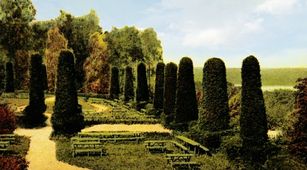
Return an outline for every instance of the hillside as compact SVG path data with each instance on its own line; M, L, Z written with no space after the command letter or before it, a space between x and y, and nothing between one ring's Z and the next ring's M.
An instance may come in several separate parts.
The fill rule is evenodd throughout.
M261 70L262 80L263 87L264 86L294 86L297 79L300 78L307 77L307 68L265 68ZM241 69L239 68L231 68L227 69L227 81L228 81L235 84L241 84ZM202 68L198 67L197 66L194 70L195 80L197 82L201 82L202 80Z

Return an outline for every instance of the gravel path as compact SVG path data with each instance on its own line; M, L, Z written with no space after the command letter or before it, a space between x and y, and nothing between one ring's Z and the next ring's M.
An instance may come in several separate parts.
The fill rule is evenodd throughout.
M27 161L29 161L29 170L84 170L84 169L61 162L56 159L55 147L55 143L49 139L52 129L50 126L49 126L39 129L16 129L15 134L27 136L31 138L30 147L28 153L26 157Z

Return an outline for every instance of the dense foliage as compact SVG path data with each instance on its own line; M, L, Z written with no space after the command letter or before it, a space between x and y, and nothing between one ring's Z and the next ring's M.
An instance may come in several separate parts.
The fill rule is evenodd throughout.
M75 76L74 57L73 53L67 50L61 51L57 71L57 79L56 86L54 112L51 119L53 130L55 135L60 134L68 135L80 132L83 127L84 129L84 118L82 114L81 106L78 104L77 93L75 82Z
M127 66L125 70L125 80L124 95L124 99L126 102L134 99L134 80L132 68L129 66Z
M198 118L198 108L196 99L196 95L194 79L193 68L193 64L191 59L187 57L183 57L180 61L178 75L177 83L176 104L175 118L174 120L176 124L180 124L187 125L187 123L193 120L197 120Z
M60 52L63 49L67 49L67 41L63 35L62 35L57 27L53 28L48 31L48 36L45 53L46 63L47 70L48 86L48 90L52 92L55 90L55 85L56 75L58 64L58 60Z
M162 110L163 108L163 103L164 85L164 74L165 64L161 62L157 64L156 69L155 87L154 100L154 108L158 110Z
M146 67L144 63L140 63L137 68L137 82L136 97L136 101L139 102L143 102L143 101L147 102L149 99L149 91L147 81L146 71Z
M163 109L165 117L165 124L168 124L172 122L174 118L175 107L177 86L177 66L175 63L169 62L171 63L166 64L165 69L165 73L164 80L165 78L164 85L164 102Z
M17 128L16 123L16 118L14 112L10 110L9 106L6 104L0 104L0 134L2 134L13 133L16 128Z
M45 112L46 108L44 94L44 83L42 73L43 75L42 58L39 54L34 54L31 56L30 75L30 81L29 104L23 111L24 115L23 119L24 123L27 127L35 127L41 125L43 125L45 121L47 118L43 113Z
M228 97L227 90L226 71L225 64L221 59L217 58L211 58L204 64L203 73L203 106L204 112L200 114L200 123L203 129L211 131L218 131L227 129L228 127L230 116L229 118Z
M8 62L6 63L5 72L5 92L14 92L14 73L13 66L12 62Z
M24 157L16 156L12 156L10 157L0 157L0 169L5 170L24 170L28 168L28 163Z
M243 60L242 69L242 79L241 106L240 125L241 129L240 131L240 135L242 139L242 148L243 154L245 159L255 162L259 162L266 158L264 154L263 155L264 146L268 139L267 132L268 131L266 114L265 105L261 88L261 82L260 67L257 59L253 56L249 56Z
M13 66L14 66L14 83L15 89L20 90L24 90L28 89L29 83L29 74L28 69L29 71L29 65L30 51L22 50L17 50L15 53L15 58Z
M44 64L42 64L42 75L40 76L42 76L43 90L48 90L48 85L47 72L46 65Z
M92 92L97 93L108 94L109 92L110 76L110 67L108 63L107 46L107 44L105 40L105 34L102 34L98 32L94 32L90 37L88 46L90 55L85 61L84 63L85 77L85 81L84 85L85 89L85 92Z
M0 31L1 34L0 39L0 44L7 50L8 54L9 61L15 61L15 54L17 50L29 49L31 45L29 38L31 38L32 33L30 23L34 19L36 12L33 5L31 0L20 0L16 1L8 0L0 0L0 26L1 24Z
M110 93L110 98L113 99L118 99L119 97L120 90L119 83L119 69L116 67L112 67L111 72L111 78Z
M303 78L305 79L300 79L297 81L297 85L294 87L297 89L295 99L295 109L293 113L291 114L292 120L292 125L288 131L288 135L290 142L289 148L291 152L292 153L299 156L303 159L306 164L307 162L307 154L306 156L307 150L307 78Z

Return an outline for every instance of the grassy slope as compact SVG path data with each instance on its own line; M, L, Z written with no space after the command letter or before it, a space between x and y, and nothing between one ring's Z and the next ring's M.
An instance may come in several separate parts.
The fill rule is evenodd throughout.
M307 68L265 68L261 70L262 80L262 84L265 86L271 86L275 85L282 86L294 86L297 79L300 78L307 77ZM227 80L232 83L237 84L241 84L241 69L239 68L228 68L227 71ZM198 67L194 69L195 78L195 82L196 81L202 82L202 68Z

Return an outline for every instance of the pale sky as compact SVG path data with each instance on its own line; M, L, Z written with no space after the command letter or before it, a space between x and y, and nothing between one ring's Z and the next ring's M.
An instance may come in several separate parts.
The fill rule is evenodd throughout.
M104 31L111 30L112 27L135 26L141 29L151 27L155 28L159 38L162 42L164 53L164 62L172 61L178 63L181 57L188 56L193 59L194 66L202 66L207 59L211 57L218 57L224 60L226 67L241 67L242 60L249 55L255 55L259 60L262 67L307 67L307 0L32 0L37 11L36 20L45 20L57 17L62 9L76 16L88 14L91 9L95 10L100 19L100 23Z

